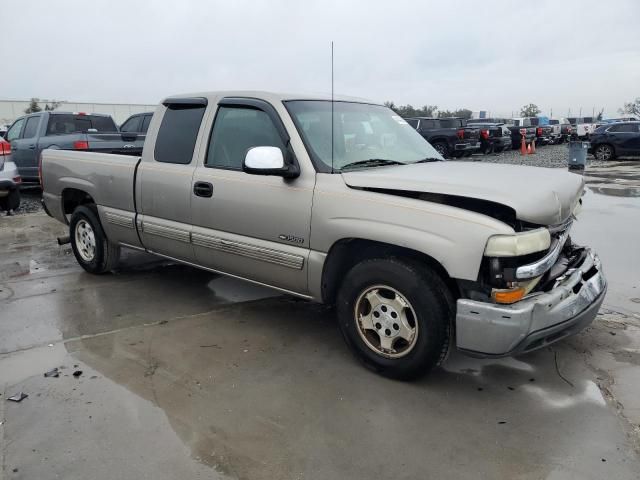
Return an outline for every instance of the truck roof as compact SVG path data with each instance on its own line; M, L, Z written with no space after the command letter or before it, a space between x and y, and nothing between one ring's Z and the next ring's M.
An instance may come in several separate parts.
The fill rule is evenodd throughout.
M298 100L321 100L330 101L332 98L330 94L308 94L282 93L266 91L236 90L228 90L224 91L200 92L186 94L172 95L166 98L164 101L171 99L200 97L212 101L218 97L245 97L261 99L271 102ZM362 98L340 95L335 95L332 100L382 105L382 103Z

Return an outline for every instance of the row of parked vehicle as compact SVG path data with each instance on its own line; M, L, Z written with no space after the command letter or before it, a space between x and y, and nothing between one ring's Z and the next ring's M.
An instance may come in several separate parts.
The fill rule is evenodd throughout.
M458 158L478 152L487 154L512 149L520 148L523 137L527 146L535 141L537 146L562 143L572 138L587 138L589 134L584 128L578 129L578 125L573 125L569 119L548 119L544 117L523 117L511 119L499 118L478 118L466 120L461 118L442 118L419 117L405 119L444 156L450 158Z

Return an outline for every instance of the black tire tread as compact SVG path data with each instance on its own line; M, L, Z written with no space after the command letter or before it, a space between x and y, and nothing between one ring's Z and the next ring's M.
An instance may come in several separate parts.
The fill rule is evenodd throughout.
M392 367L372 363L365 355L361 353L350 338L343 324L345 319L341 318L340 312L349 302L344 298L345 292L340 289L338 296L338 313L341 325L341 330L347 343L358 358L369 368L383 375L402 380L412 380L427 374L432 368L441 364L445 361L451 348L453 340L453 316L455 309L454 297L444 281L435 271L422 263L412 259L397 257L389 257L385 258L373 258L365 260L355 265L345 276L345 281L355 269L365 269L379 262L390 263L395 268L402 269L406 271L424 285L432 289L435 298L438 302L437 308L441 309L444 317L443 331L434 333L441 337L440 343L442 347L436 352L432 352L414 365L408 367L404 366L397 370Z

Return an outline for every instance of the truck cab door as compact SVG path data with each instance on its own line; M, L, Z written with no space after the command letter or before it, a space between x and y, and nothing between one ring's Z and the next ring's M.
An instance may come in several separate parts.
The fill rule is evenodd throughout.
M158 120L154 117L146 143L154 148L144 148L142 161L138 170L136 181L136 198L138 213L136 220L142 243L148 251L183 261L192 262L194 257L191 241L191 214L192 180L201 132L202 121L207 103L205 98L189 98L169 99L164 102L164 109L157 112ZM159 123L159 127L154 126L155 121Z
M307 293L307 268L311 212L315 172L302 171L297 178L284 178L280 176L251 174L243 171L243 161L248 150L253 147L266 146L279 148L284 156L296 160L288 133L276 109L266 101L246 98L226 98L219 101L217 110L210 120L206 135L207 143L202 145L203 159L199 161L193 177L192 200L192 242L198 264L225 273L301 294Z
M19 169L22 177L29 181L38 179L38 139L39 127L42 115L31 115L26 117L24 127L19 138L12 142L12 157Z

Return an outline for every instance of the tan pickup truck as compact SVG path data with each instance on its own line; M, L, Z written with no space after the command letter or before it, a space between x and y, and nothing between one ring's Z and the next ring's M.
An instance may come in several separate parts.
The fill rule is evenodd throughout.
M41 167L45 208L50 215L69 225L72 247L79 264L90 273L104 273L115 267L122 247L142 250L193 266L245 279L314 301L335 304L341 330L348 345L366 365L387 376L409 379L425 373L444 359L451 346L475 356L506 356L534 350L578 331L593 320L605 296L606 284L596 253L572 243L568 233L581 204L583 177L559 170L477 163L446 162L412 127L385 106L357 99L288 95L259 92L216 92L166 98L153 115L141 158L114 154L44 150Z

